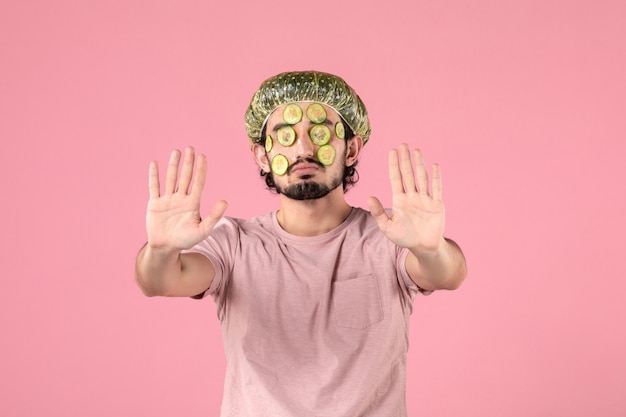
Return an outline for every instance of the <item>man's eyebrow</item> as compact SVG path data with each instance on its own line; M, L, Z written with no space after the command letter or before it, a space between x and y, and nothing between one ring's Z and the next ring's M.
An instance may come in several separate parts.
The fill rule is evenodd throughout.
M292 126L291 124L287 123L280 123L275 125L272 130L274 133L281 128L287 126Z
M293 126L293 124L285 123L281 123L277 124L272 128L272 132L276 132L281 128L287 126ZM331 120L327 118L321 123L316 123L309 121L309 125L322 124L324 124L330 126L334 126L334 122Z
M334 126L334 122L327 118L320 124L324 124L330 126ZM311 122L310 124L316 124Z

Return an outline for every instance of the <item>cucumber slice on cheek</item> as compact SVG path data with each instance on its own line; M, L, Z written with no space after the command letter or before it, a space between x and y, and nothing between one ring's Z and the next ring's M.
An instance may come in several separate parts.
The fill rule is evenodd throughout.
M277 175L281 176L285 174L288 168L289 164L288 160L286 156L282 154L277 154L272 158L271 163L271 168L273 173Z
M333 146L329 144L325 144L320 147L317 152L317 158L323 165L327 166L331 165L334 161L336 156L336 151Z

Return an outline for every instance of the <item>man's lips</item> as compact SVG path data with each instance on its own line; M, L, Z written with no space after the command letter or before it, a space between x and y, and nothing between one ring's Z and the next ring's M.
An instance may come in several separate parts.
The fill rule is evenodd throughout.
M320 163L311 161L300 161L302 162L297 162L293 164L293 165L289 167L289 174L309 175L314 173L324 167Z

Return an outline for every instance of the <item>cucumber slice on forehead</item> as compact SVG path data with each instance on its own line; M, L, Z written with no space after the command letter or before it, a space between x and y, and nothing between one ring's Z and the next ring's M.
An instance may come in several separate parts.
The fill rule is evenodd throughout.
M327 144L320 147L317 152L317 158L323 165L327 166L332 164L335 160L336 152L335 148L331 144Z
M303 113L302 109L295 103L291 103L284 107L282 116L284 121L289 124L296 124L301 121Z
M265 151L269 153L273 147L273 140L271 136L269 135L266 136L265 147Z
M306 111L306 115L309 120L314 123L322 123L326 120L327 116L326 110L321 104L317 103L313 103L308 106Z
M289 165L288 160L286 156L282 154L277 154L272 158L271 165L272 172L277 175L281 176L285 174L287 170Z
M327 144L330 140L331 136L331 132L329 127L325 125L319 124L315 124L309 131L309 135L313 143L317 145L323 145Z
M294 142L296 138L296 133L292 126L282 126L277 130L276 134L278 142L283 146L288 147L286 146L291 146Z
M345 127L341 121L340 121L335 124L334 128L336 136L340 139L345 139Z

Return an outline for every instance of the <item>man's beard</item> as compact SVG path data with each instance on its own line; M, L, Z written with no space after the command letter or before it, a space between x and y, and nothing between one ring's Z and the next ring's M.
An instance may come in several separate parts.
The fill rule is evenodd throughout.
M284 188L276 184L276 189L278 193L282 194L291 199L298 200L307 200L318 199L324 197L337 187L342 184L342 179L333 181L330 186L307 180L294 184L288 186Z
M336 188L343 184L343 179L339 177L333 179L330 185L318 183L308 179L312 176L303 176L300 182L283 187L276 183L276 191L280 194L282 194L291 199L296 200L310 200L323 198ZM324 167L319 162L311 160L307 160L307 162L313 162L319 164L323 169ZM290 171L293 167L292 165L289 169Z

